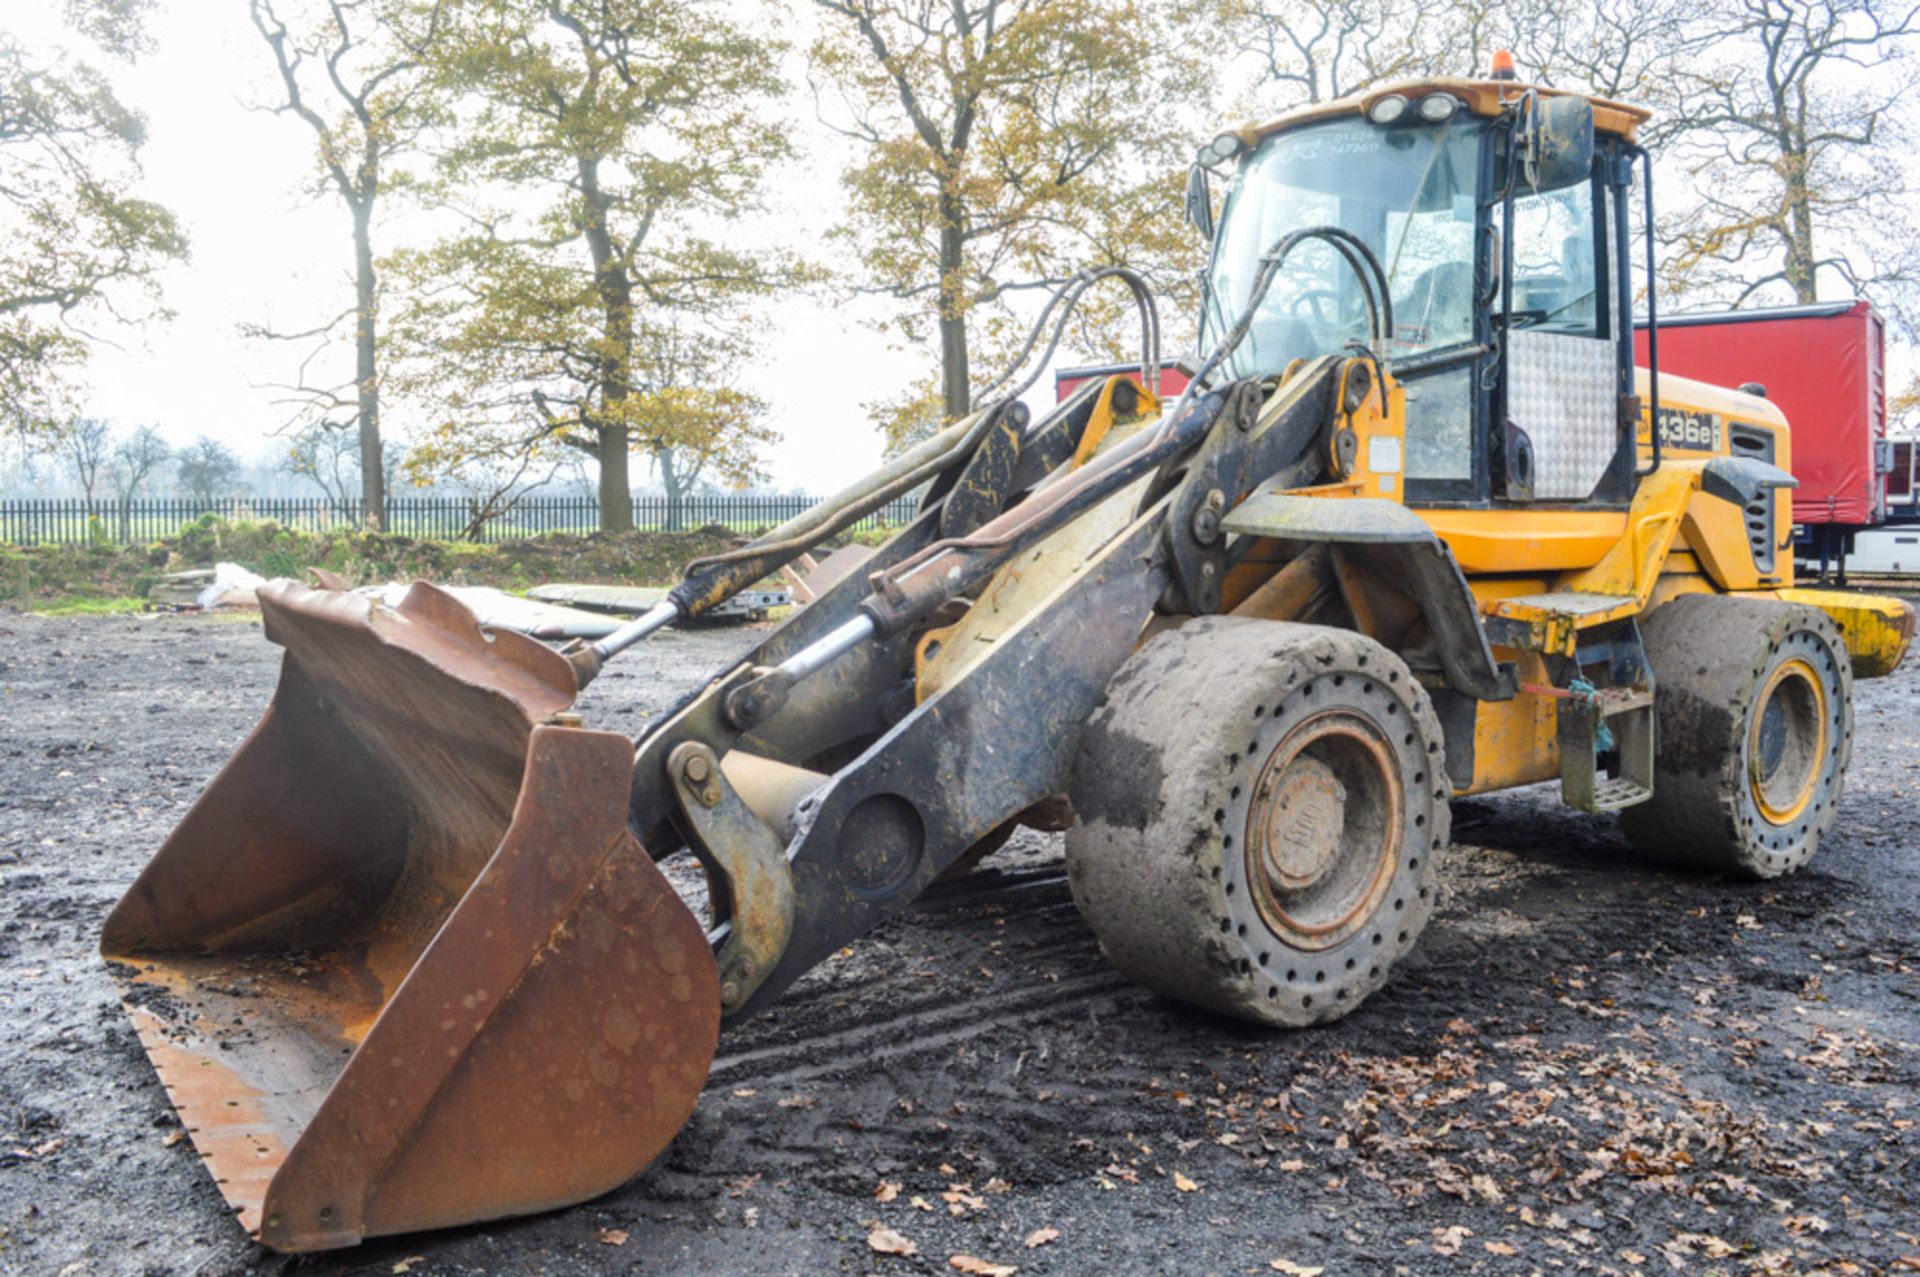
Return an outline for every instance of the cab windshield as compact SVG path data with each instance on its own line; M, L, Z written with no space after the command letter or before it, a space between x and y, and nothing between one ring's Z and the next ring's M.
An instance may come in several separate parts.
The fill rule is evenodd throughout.
M1372 248L1387 276L1395 323L1385 355L1402 358L1469 341L1472 335L1478 148L1483 122L1464 119L1444 125L1378 126L1354 116L1273 135L1238 169L1228 195L1211 265L1201 344L1204 350L1224 334L1246 305L1264 254L1283 234L1309 226L1337 225ZM1229 368L1236 378L1278 372L1294 359L1338 352L1347 341L1368 337L1368 319L1360 279L1330 245L1312 239L1295 248L1274 280Z

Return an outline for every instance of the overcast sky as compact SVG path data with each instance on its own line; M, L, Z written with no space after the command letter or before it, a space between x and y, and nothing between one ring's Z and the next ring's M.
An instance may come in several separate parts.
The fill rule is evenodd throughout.
M245 0L168 0L155 17L156 51L131 68L101 59L126 103L146 113L150 128L143 193L176 210L192 239L192 261L169 270L162 281L175 319L135 331L107 330L120 348L102 348L91 365L87 412L122 424L153 423L175 442L210 433L251 458L289 414L266 383L292 378L298 361L292 350L242 339L240 324L265 322L283 330L306 330L351 304L349 221L339 201L307 198L314 170L312 134L297 120L252 108L269 101L276 84L270 53L248 20ZM927 364L861 320L886 314L882 301L796 297L767 307L762 361L749 378L771 405L771 424L783 435L765 465L773 485L823 494L877 462L881 445L862 405L900 393ZM804 90L793 126L809 162L782 174L770 227L791 245L815 252L842 198L837 179L845 157L835 136L818 125ZM15 0L0 5L0 24L32 43L72 42L59 25L57 4ZM410 230L404 217L387 225L383 248L393 248ZM389 404L389 433L405 427L404 404ZM335 367L350 381L351 358Z
M159 47L133 68L95 58L113 76L123 99L149 117L144 193L177 211L192 240L192 260L167 271L162 282L175 319L133 331L101 329L119 345L100 348L91 366L86 411L124 426L151 422L176 443L209 433L253 459L274 446L266 434L284 426L290 413L270 383L296 376L298 351L241 337L242 323L264 323L283 330L306 330L350 305L348 219L337 199L313 199L313 136L299 121L256 108L272 101L277 84L269 53L248 20L245 0L163 0L152 27ZM931 366L932 352L903 351L868 322L891 312L881 299L794 297L766 306L761 359L747 379L771 405L771 425L782 435L764 462L771 485L821 494L836 489L877 462L881 445L864 405L896 396ZM844 197L837 178L848 156L843 141L818 123L804 86L794 96L793 129L803 157L768 183L777 207L747 237L769 237L816 255ZM70 42L51 0L0 0L0 24L33 44ZM428 236L421 219L391 207L378 244L383 251ZM387 403L387 435L404 439L410 426L404 402ZM322 384L350 380L350 353L340 347ZM1911 351L1891 351L1895 385L1904 384L1912 366ZM1051 382L1043 377L1028 398L1048 397ZM807 34L790 23L786 35L803 47ZM798 85L803 67L796 51L791 66ZM805 8L794 6L794 22L809 21Z

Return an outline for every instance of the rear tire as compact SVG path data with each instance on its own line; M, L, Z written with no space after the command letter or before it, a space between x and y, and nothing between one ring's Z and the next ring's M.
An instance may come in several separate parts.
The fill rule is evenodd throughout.
M1769 600L1685 595L1656 610L1641 629L1655 679L1658 734L1653 799L1621 813L1622 829L1638 853L1662 863L1762 878L1777 877L1805 865L1835 817L1852 743L1851 662L1837 625L1818 609Z
M1161 993L1260 1024L1298 1026L1341 1018L1383 983L1392 965L1412 948L1432 911L1437 856L1449 837L1448 788L1442 764L1442 733L1427 696L1397 656L1365 636L1323 627L1210 616L1154 638L1121 668L1082 737L1071 791L1078 822L1066 835L1066 860L1074 899L1115 968Z

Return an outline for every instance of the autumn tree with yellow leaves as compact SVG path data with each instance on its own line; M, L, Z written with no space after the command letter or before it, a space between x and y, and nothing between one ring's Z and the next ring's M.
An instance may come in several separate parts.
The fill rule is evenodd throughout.
M897 0L814 0L822 31L811 48L811 71L824 120L856 143L856 156L843 175L848 204L836 237L852 253L855 285L898 300L897 330L908 342L938 349L938 373L925 394L883 410L882 423L893 437L966 412L974 390L1000 370L979 357L983 335L1001 356L1017 321L1012 299L1054 287L1084 267L1123 264L1145 270L1163 288L1182 288L1200 263L1204 248L1181 222L1182 181L1200 116L1185 110L1204 88L1171 6L1125 0L955 0L937 5ZM1119 320L1124 308L1102 297L1107 316Z
M61 50L36 50L0 30L0 430L43 441L73 418L73 387L106 323L128 324L164 316L158 273L187 254L186 237L171 211L138 195L146 121L117 97L111 74L86 57ZM130 61L148 48L141 0L71 0L64 11L73 34L91 42L104 58Z
M456 116L437 167L441 202L460 217L460 229L430 246L393 255L390 265L407 298L395 318L394 386L427 409L431 424L407 461L418 478L486 471L510 483L553 470L568 449L589 453L597 466L602 527L617 532L633 526L629 456L637 451L656 466L671 497L703 473L739 482L754 477L759 447L769 439L758 400L738 385L748 350L744 307L803 275L789 254L742 246L738 219L759 207L766 170L787 157L790 145L777 113L780 45L718 0L559 0L536 6L501 0L449 0L439 6L431 69Z

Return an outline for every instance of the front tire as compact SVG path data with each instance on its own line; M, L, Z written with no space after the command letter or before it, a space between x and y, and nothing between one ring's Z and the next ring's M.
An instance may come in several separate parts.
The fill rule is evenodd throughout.
M1392 965L1412 948L1432 911L1437 858L1450 828L1441 731L1426 694L1397 656L1367 637L1319 626L1209 616L1155 638L1121 667L1082 739L1071 792L1078 822L1067 834L1066 858L1074 899L1114 967L1160 993L1269 1026L1299 1026L1343 1017L1383 983Z
M1641 627L1655 679L1658 734L1653 799L1621 813L1622 830L1639 853L1663 863L1766 879L1792 872L1807 863L1836 816L1852 741L1850 657L1835 622L1818 609L1768 600L1699 595L1679 597L1656 611Z

